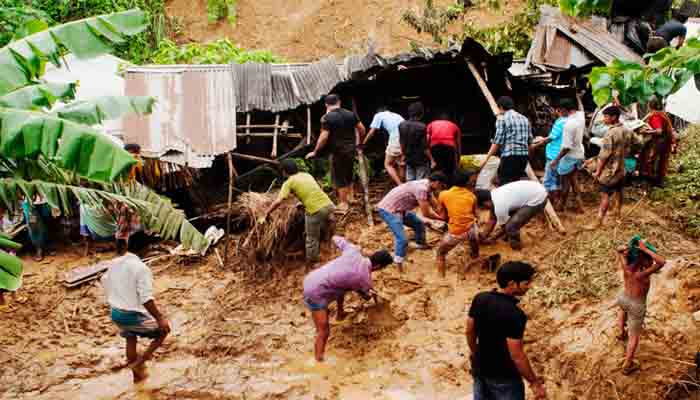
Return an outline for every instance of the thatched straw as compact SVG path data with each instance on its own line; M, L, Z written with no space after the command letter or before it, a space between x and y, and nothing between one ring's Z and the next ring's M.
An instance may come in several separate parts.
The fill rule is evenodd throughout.
M269 216L264 224L258 224L257 220L262 217L270 205L276 198L276 193L266 193L246 192L239 196L234 205L235 222L250 227L239 242L238 250L240 254L251 262L262 262L285 255L286 246L301 237L290 237L292 233L299 224L303 224L303 209L297 206L301 203L295 200L288 200L284 202Z

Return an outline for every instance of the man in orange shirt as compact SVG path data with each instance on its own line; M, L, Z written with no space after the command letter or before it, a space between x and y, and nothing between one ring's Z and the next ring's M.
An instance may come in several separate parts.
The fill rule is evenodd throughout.
M447 254L460 243L469 242L470 248L470 256L474 259L479 258L479 232L476 213L477 205L477 197L468 189L473 172L458 170L455 175L453 187L446 191L441 192L438 198L440 208L438 212L442 219L448 221L448 231L443 237L437 250L437 266L441 276L445 276Z

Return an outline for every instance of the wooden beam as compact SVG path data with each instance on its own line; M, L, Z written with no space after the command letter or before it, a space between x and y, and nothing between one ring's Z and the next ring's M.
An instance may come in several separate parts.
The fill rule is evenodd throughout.
M273 137L275 132L257 132L255 133L246 134L244 133L238 133L237 136L240 137ZM300 133L289 133L285 134L280 131L279 136L281 138L287 138L302 139L305 137Z
M306 109L307 113L307 126L306 128L307 132L306 139L306 143L307 145L311 144L311 113L310 106L307 105Z
M477 82L492 110L494 116L497 116L499 111L496 102L487 85L472 62L467 60L468 67ZM545 213L557 230L561 233L565 233L566 231L556 213L549 200L548 199L545 209ZM529 179L538 182L540 182L528 162L526 169L526 173Z
M228 201L228 206L226 222L226 240L224 252L224 256L222 264L222 268L227 265L228 255L230 244L230 238L232 206L233 190L235 179L238 174L233 165L232 158L232 154L230 151L227 155L227 160L229 176ZM217 255L218 258L218 252Z
M278 130L279 125L279 121L280 117L279 114L276 114L275 119L275 126L273 136L273 140L271 156L272 158L276 158L277 154L278 137L279 129Z
M275 165L279 165L279 161L267 158L249 155L238 153L230 153L232 157L240 159L267 163Z
M281 124L283 125L264 124L258 125L252 124L254 125L238 125L237 128L254 128L252 129L259 128L282 128L286 126L287 129L292 129L295 127L290 125L285 125L285 123Z

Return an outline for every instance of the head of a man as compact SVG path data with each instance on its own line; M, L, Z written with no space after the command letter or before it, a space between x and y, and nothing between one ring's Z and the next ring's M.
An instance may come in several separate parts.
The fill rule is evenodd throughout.
M375 252L369 257L372 267L372 272L380 270L393 263L393 258L390 253L386 250L380 250Z
M330 111L339 108L341 105L340 97L336 94L329 94L325 96L324 101L327 111Z
M454 186L465 188L469 188L469 187L473 186L476 175L476 171L473 169L460 169L456 171L453 181Z
M661 100L657 97L656 96L652 96L648 103L649 108L655 111L661 111L663 108Z
M128 244L126 240L122 239L117 239L116 242L116 251L117 255L123 255L127 253L128 249Z
M430 189L434 192L438 192L442 190L446 189L449 184L449 180L445 174L441 172L434 172L429 176L429 181Z
M140 155L140 151L141 151L140 145L139 145L135 143L129 143L124 145L124 150L125 150L132 155L136 156Z
M280 161L280 168L284 176L290 176L295 174L299 172L299 170L297 164L293 160L289 159L285 159L285 160Z
M603 110L603 116L605 124L610 125L615 125L619 123L621 112L620 108L616 105L612 105Z
M530 264L519 261L511 261L503 264L497 271L496 276L499 286L504 293L514 296L523 296L528 291L535 272L534 268Z
M685 11L679 8L680 9L674 9L672 12L672 18L683 24L685 24L687 21L689 17Z
M655 54L660 50L664 48L669 46L669 44L664 38L657 36L653 36L648 39L646 46L646 52L651 54Z
M505 112L514 109L514 103L512 98L508 96L500 96L496 102L498 107L501 112Z
M420 102L414 102L409 105L408 110L408 114L410 119L413 120L420 120L423 118L424 114L424 108L422 103Z
M484 209L491 210L494 208L492 200L491 191L482 189L476 191L477 203L479 207Z
M578 106L576 101L572 99L568 98L564 98L560 100L559 105L564 111L565 115L571 114L572 113L578 111Z

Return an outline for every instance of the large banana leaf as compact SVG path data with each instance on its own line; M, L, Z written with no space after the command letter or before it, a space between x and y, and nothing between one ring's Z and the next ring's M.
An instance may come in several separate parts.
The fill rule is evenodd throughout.
M185 248L201 252L207 248L208 241L186 218L184 212L175 208L170 200L157 194L150 189L137 183L119 183L105 184L102 189L88 188L76 185L62 184L36 180L30 181L12 178L0 178L0 206L12 211L18 211L18 206L21 198L32 198L36 194L40 194L52 208L56 208L66 215L71 215L74 211L72 206L76 199L82 204L97 208L105 208L105 203L118 202L125 203L134 209L140 214L142 222L147 229L158 234L165 239L179 240Z
M80 59L92 58L112 51L114 44L124 43L127 36L131 36L141 32L146 28L147 21L145 13L137 9L126 11L94 17L72 22L47 29L11 43L0 50L0 95L5 94L30 84L43 74L46 59L53 62L56 66L60 66L60 57L64 48Z
M101 124L106 120L116 119L128 113L151 114L156 99L146 96L104 96L88 100L72 102L54 112L61 118L88 125L97 125Z
M6 94L0 97L0 107L14 108L28 110L37 110L43 108L50 108L58 100L66 101L74 99L76 94L76 83L50 83L45 83L27 86Z
M109 138L92 128L53 116L41 113L0 107L0 156L10 159L37 158L41 156L56 160L58 166L67 170L72 171L90 180L113 181L130 169L136 161L130 154L118 146Z

